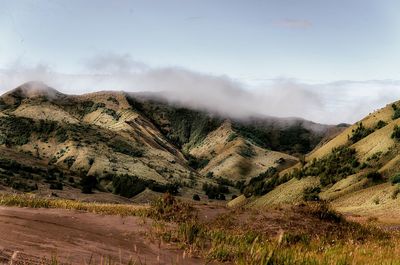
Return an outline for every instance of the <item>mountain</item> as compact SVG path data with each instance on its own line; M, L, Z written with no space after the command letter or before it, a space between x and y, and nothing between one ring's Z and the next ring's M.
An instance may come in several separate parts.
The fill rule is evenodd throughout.
M395 102L370 114L363 119L349 127L305 156L305 160L279 174L280 183L263 195L254 199L251 203L254 207L274 204L298 202L304 199L321 199L329 201L338 210L344 213L365 216L373 216L390 220L396 210L400 188L396 183L400 183L400 128L400 102ZM269 182L265 178L262 182Z
M123 200L117 195L132 198L139 194L142 201L153 196L154 192L169 192L186 197L198 194L203 198L224 198L228 193L237 194L245 182L273 167L281 171L297 163L299 157L315 148L321 140L329 138L332 133L342 129L336 126L321 125L300 119L281 119L270 117L253 117L243 120L222 116L209 111L191 109L180 104L168 102L158 94L114 92L99 92L81 95L66 95L37 81L21 85L0 97L0 185L2 189L34 192L45 195L102 200Z

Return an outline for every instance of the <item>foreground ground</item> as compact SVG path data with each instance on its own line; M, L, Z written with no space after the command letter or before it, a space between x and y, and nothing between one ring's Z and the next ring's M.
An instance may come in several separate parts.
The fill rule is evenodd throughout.
M146 236L151 226L151 221L140 217L125 217L104 215L59 209L36 209L9 207L0 207L0 262L7 263L12 259L23 264L42 264L45 257L49 260L56 256L58 261L73 264L99 264L109 259L126 264L131 261L141 264L204 264L199 259L184 257L183 252L160 241L156 242L151 240Z
M153 203L151 207L132 205L121 205L86 203L56 199L56 200L17 195L0 197L0 228L0 264L178 264L310 264L400 264L400 250L394 247L399 244L397 226L391 226L389 231L378 228L374 220L363 220L363 225L348 221L324 204L305 204L268 208L261 210L239 208L229 209L222 205L201 203L190 205L167 196Z

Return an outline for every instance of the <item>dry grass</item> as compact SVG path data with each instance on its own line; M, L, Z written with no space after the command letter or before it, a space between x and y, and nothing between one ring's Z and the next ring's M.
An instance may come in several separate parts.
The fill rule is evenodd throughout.
M178 223L178 227L157 224L152 234L170 243L174 243L183 248L188 255L204 258L209 261L231 262L235 264L251 265L260 264L372 264L400 264L400 250L393 249L400 241L394 236L390 236L378 228L345 221L342 216L333 211L325 204L315 204L304 208L309 215L319 219L323 222L336 223L336 228L327 236L313 236L309 234L294 233L281 231L278 237L273 238L266 235L250 226L245 227L235 225L229 215L226 215L218 221L226 224L202 223L195 220Z
M299 180L295 178L292 179L287 182L282 184L278 186L273 190L265 195L258 198L248 206L258 208L272 205L276 205L288 203L295 203L303 201L304 189L308 187L314 187L319 185L319 178L315 177L306 177L308 178L303 178Z
M2 194L0 197L0 205L3 206L30 207L28 208L54 208L72 210L76 210L93 213L100 214L109 215L132 216L144 216L148 215L148 207L144 206L123 204L108 204L89 202L85 202L62 199L53 199L38 197L32 195L10 194Z
M277 236L272 236L257 228L262 226L262 222L256 221L260 226L253 226L245 224L239 225L235 219L237 212L232 212L211 221L200 221L192 207L170 196L166 196L156 202L149 208L126 205L98 204L56 199L57 200L39 198L25 195L0 195L0 205L24 207L73 209L102 214L145 216L155 219L149 236L173 244L185 250L184 255L200 257L208 261L230 262L236 264L250 265L261 264L327 264L400 264L400 249L395 247L400 244L400 240L397 233L389 234L371 225L366 226L347 221L339 214L329 208L327 204L309 204L302 206L300 214L316 220L322 224L330 224L330 233L325 233L323 229L319 234L290 230L281 230ZM256 211L248 213L246 220L251 223ZM112 265L113 261L105 259L101 265ZM53 258L48 264L61 264L57 259ZM296 228L295 220L290 226ZM316 224L310 223L311 229ZM129 264L139 264L133 262Z

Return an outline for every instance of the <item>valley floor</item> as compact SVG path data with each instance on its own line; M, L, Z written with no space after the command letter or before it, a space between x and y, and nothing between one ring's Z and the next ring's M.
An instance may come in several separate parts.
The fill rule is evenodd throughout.
M125 264L131 261L135 264L204 264L203 260L192 258L184 257L183 252L166 244L150 240L146 235L151 225L151 220L140 217L125 217L87 213L60 209L38 209L7 207L0 207L0 264L43 264L55 257L59 263L76 264L109 264L106 259L111 258L113 262Z
M0 198L0 255L0 264L32 264L36 265L79 264L107 265L140 264L237 264L241 265L276 264L328 265L333 264L400 264L399 233L397 224L385 225L385 229L378 229L379 223L354 215L346 214L346 219L332 210L326 203L305 203L294 205L284 205L259 209L241 208L231 209L221 204L206 202L188 203L178 200L171 196L166 196L148 206L134 204L105 204L46 198L23 195L12 195L2 194ZM356 220L362 224L349 221Z

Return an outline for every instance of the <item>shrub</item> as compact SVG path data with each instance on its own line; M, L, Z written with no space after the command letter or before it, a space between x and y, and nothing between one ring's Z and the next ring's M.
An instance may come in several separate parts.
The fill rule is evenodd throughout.
M133 157L139 157L143 156L144 151L140 149L136 147L135 147L123 140L117 139L118 140L114 140L110 145L113 150L113 151L117 152Z
M63 188L63 184L60 182L53 182L55 183L50 183L50 184L49 188L53 190L62 190Z
M210 171L206 173L206 178L212 179L214 177L214 173L211 171Z
M259 196L263 195L267 193L283 182L279 177L277 170L275 167L271 167L266 170L266 171L261 173L257 176L250 179L249 183L244 187L242 189L243 194L247 197L255 196ZM285 177L284 180L286 180Z
M246 144L246 145L241 147L239 151L239 154L244 157L250 158L255 156L256 154L255 150L254 149L250 144Z
M202 188L205 193L208 197L210 199L224 200L226 199L224 193L229 193L229 188L223 185L216 185L205 183L204 183Z
M374 130L369 128L364 127L363 123L361 122L355 130L353 128L352 132L352 136L348 138L354 143L359 141L364 138L370 134L374 132Z
M318 201L320 200L319 193L321 192L321 188L319 187L308 187L304 189L303 194L303 200L306 201Z
M320 182L323 187L335 183L344 178L357 172L359 164L356 157L356 153L355 149L344 146L340 147L334 148L331 153L320 159L315 159L307 166L300 169L295 169L288 177L288 179L295 177L299 179L303 177L312 176L317 176L320 178Z
M391 138L396 140L400 140L400 128L397 124L396 126L395 124L393 132L391 136Z
M396 186L392 193L391 197L392 199L396 199L398 195L400 192L400 186L398 185L396 185Z
M146 189L146 185L144 181L135 176L125 175L120 175L122 176L117 176L113 177L112 183L113 187L113 193L116 194L120 195L124 197L130 198L142 192Z
M121 115L116 112L115 110L106 108L102 110L102 114L103 113L107 114L111 116L116 120L118 121L120 119Z
M228 136L227 141L230 142L236 139L238 136L236 133L232 133Z
M394 115L393 113L392 118L394 120L400 118L400 109L396 106L398 105L392 104L392 107L394 111Z
M205 158L197 158L189 154L186 155L186 156L188 160L188 165L192 168L196 170L198 170L204 168L209 163L209 159Z
M115 98L114 97L110 97L106 100L112 102L118 105L119 105L119 101Z
M82 193L89 194L91 194L93 189L94 189L97 183L97 179L96 176L83 176L80 181L81 189Z
M382 120L379 120L375 127L375 129L380 129L386 126L387 124L388 123Z
M198 194L194 194L192 198L192 199L196 201L200 201L200 196Z
M126 174L122 175L112 175L110 174L105 177L108 179L112 179L113 193L129 198L135 196L143 191L147 188L153 191L163 193L167 192L173 195L175 195L179 193L180 184L175 182L176 183L170 183L162 184L164 183L159 183L153 180L148 180L142 179L134 175L130 175Z
M167 221L184 222L188 222L196 219L197 215L197 211L193 207L188 204L176 199L175 197L168 193L167 193L161 198L159 198L152 202L151 207L149 214L150 216L156 219Z
M383 177L380 172L375 171L373 172L371 172L366 175L366 177L372 181L372 182L377 183L381 182L383 181Z
M217 184L228 186L235 187L235 183L232 181L226 178L220 177L219 177L214 180L218 183Z
M400 183L400 173L397 174L391 177L391 182L392 184L396 184Z

